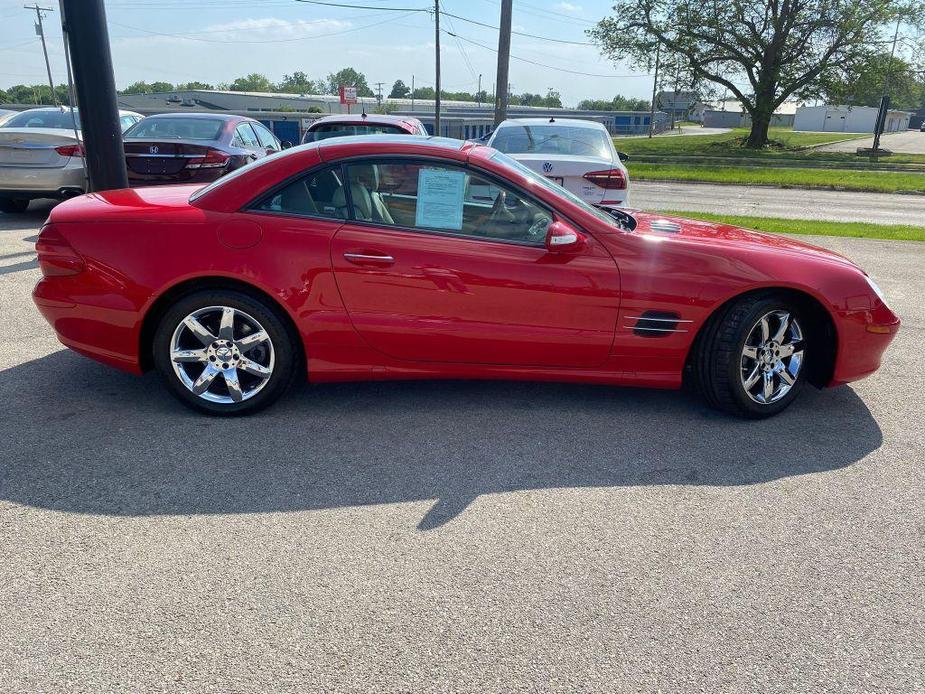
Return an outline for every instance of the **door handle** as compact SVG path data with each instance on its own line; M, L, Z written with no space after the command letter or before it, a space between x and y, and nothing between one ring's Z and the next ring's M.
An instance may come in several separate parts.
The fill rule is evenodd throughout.
M392 265L395 261L394 257L386 255L344 252L343 256L347 261L357 265Z

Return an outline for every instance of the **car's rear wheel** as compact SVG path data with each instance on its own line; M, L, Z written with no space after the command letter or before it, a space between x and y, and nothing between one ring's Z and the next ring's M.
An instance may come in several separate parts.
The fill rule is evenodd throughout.
M27 210L29 203L29 199L15 198L0 198L0 212L9 213L21 213Z
M290 385L297 370L296 356L300 352L295 348L293 337L274 308L251 296L236 291L210 290L186 295L167 310L159 323L153 342L154 362L171 392L183 403L199 411L219 415L237 415L253 413L277 400Z
M761 418L777 414L791 404L798 394L806 378L809 347L805 320L799 308L783 296L765 295L742 298L711 319L697 345L693 366L697 384L710 405L725 411L749 418Z

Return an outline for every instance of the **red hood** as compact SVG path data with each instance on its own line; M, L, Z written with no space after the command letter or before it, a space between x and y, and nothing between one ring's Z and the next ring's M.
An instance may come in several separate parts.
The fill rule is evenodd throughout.
M741 248L759 248L763 250L775 250L813 256L857 267L851 260L835 252L781 235L761 232L721 223L687 219L647 212L631 211L637 222L636 234L665 236L688 240L735 246ZM659 229L659 222L665 222L666 229ZM668 230L669 226L678 230Z

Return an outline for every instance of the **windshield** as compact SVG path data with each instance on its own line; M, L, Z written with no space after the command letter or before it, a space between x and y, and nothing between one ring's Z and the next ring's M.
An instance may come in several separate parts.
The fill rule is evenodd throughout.
M148 139L157 138L193 140L218 140L226 121L220 119L202 118L179 118L146 118L138 122L124 133L124 139Z
M565 126L552 124L532 125L514 123L505 125L498 129L491 146L499 151L510 154L538 153L543 154L562 154L580 156L594 156L609 159L613 157L612 147L606 131L597 128Z
M598 208L593 206L551 180L535 172L520 162L500 152L496 152L491 159L517 170L533 182L547 189L564 198L610 225L623 229L623 225L616 219L609 214Z
M27 110L12 117L0 126L6 128L41 128L64 129L70 130L74 128L74 120L69 110ZM76 127L80 128L80 117L75 113Z
M397 126L384 124L358 124L339 123L335 124L323 125L306 133L304 142L307 143L335 137L380 134L408 134L407 131Z

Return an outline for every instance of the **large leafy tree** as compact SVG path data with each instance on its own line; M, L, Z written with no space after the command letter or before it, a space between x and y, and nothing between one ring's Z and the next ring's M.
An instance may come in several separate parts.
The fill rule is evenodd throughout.
M411 90L401 79L397 79L394 83L390 92L387 98L408 98L411 94Z
M212 90L214 87L210 84L198 81L193 81L185 83L180 83L176 85L176 89L181 91L184 90Z
M272 81L263 74L254 73L245 76L236 78L227 88L231 91L268 92L274 92L276 88Z
M649 68L658 47L662 56L686 82L685 87L703 80L728 90L738 99L751 117L752 127L745 144L751 147L764 147L768 142L768 130L773 111L790 97L810 90L820 79L883 45L886 27L901 17L912 23L924 21L910 0L707 0L615 0L613 15L602 20L588 33L607 57Z
M925 73L905 59L897 56L891 58L888 52L879 52L866 57L856 64L850 65L829 75L817 85L819 96L829 103L868 106L877 106L883 92L884 85L888 85L893 108L915 110L925 106Z
M296 71L291 74L286 74L277 86L278 91L290 93L311 94L324 93L326 89L326 85L323 81L310 79L306 73L302 71Z
M342 69L336 73L329 74L326 80L326 90L328 94L338 94L340 86L355 86L357 90L357 95L364 97L372 97L374 95L368 84L366 76L353 68L348 67Z

